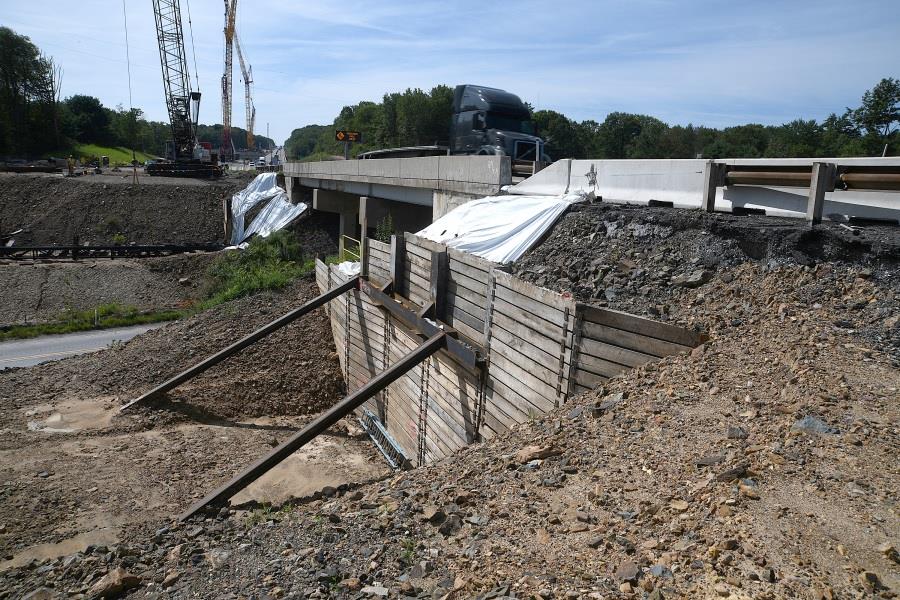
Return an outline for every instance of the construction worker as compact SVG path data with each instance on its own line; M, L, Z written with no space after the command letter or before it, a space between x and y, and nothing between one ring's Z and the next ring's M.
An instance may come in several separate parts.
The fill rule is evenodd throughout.
M72 177L74 174L75 163L74 158L70 155L67 159L66 163L67 163L68 176Z

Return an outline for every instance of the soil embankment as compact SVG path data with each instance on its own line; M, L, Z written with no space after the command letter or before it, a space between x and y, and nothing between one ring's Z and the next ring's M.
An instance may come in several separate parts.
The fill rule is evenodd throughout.
M87 261L54 261L50 262L18 261L0 262L0 281L5 282L0 288L0 324L17 324L54 321L67 310L82 311L112 303L149 311L185 308L202 299L206 284L206 272L217 253L191 253L168 257Z
M271 512L257 512L246 518L229 509L180 526L167 523L151 497L125 485L122 511L133 520L119 529L115 547L108 543L0 572L0 592L16 597L45 587L71 595L97 593L114 578L127 583L135 597L220 597L679 598L794 598L895 597L900 590L898 522L900 423L898 229L873 227L854 233L833 224L811 229L796 221L597 205L573 209L513 271L543 286L572 293L582 300L706 330L711 340L696 350L628 371L556 410L438 464ZM168 357L118 350L0 377L4 453L10 464L41 432L27 432L28 412L73 397L121 402L115 390L138 390L174 371L180 353L197 337L187 322L145 336ZM96 483L85 491L50 460L4 467L2 507L0 537L4 550L22 557L31 545L72 535L63 525L108 493ZM234 453L210 452L212 438L195 437L156 448L172 455L165 477L156 474L158 454L119 467L143 474L148 483L164 478L166 499L199 495L198 486L222 480L266 441L223 440ZM211 372L176 393L204 411L225 415L257 404L228 400L246 368ZM179 404L164 402L111 426L179 441ZM151 446L126 444L100 454L79 438L72 463L89 475L102 462L148 450ZM256 368L277 353L283 357L267 381L299 363L277 345L258 349ZM239 329L270 301L260 298L234 303L242 319L216 321ZM283 388L261 383L247 392L264 402ZM319 335L330 340L323 315ZM38 515L24 524L21 514Z
M248 177L235 175L216 181L157 179L145 177L134 185L129 178L100 176L100 182L92 176L68 179L58 176L4 175L0 177L0 233L7 233L23 229L14 237L15 245L71 245L76 235L80 244L98 245L119 244L196 244L224 242L224 224L223 201L246 186Z

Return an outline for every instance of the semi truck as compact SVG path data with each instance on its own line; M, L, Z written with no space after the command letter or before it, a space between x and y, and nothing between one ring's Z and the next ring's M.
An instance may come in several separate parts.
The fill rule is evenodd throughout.
M358 158L365 159L444 155L500 155L512 157L513 166L532 165L550 162L550 157L545 153L543 140L538 136L528 108L518 96L500 89L470 84L457 85L454 92L448 145L422 146L376 150L360 154Z

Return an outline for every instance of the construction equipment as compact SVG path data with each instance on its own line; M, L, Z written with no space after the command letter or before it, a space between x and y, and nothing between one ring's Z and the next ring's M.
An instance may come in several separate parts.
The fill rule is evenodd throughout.
M399 158L441 155L502 155L511 157L513 175L529 176L540 170L542 166L550 162L550 158L545 152L545 143L537 134L528 106L516 95L499 89L468 84L456 86L453 97L451 125L448 145L422 146L376 150L360 154L359 159L380 158Z
M252 101L251 86L253 82L252 73L252 64L248 69L244 59L240 43L239 38L235 38L235 43L242 72L245 88L246 133L247 135L246 141L248 150L252 150L255 144L255 140L253 132L255 121L255 108Z
M153 0L153 5L166 101L172 132L172 140L167 143L166 160L157 162L147 167L147 174L155 176L200 177L216 177L222 175L222 168L218 164L218 155L212 153L210 144L200 145L196 136L201 92L191 90L190 79L186 57L179 0Z
M222 107L223 137L220 155L223 160L232 160L234 156L234 148L231 135L232 98L233 44L237 4L237 0L225 0L225 19L224 36L225 40L224 59L224 72L222 78Z

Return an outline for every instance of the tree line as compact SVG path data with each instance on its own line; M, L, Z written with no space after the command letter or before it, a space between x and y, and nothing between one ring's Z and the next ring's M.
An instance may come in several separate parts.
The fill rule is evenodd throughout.
M899 155L900 151L900 79L885 78L863 94L859 107L845 109L841 114L833 113L822 121L798 119L779 126L750 124L719 129L700 125L670 125L652 116L620 112L609 113L601 123L595 120L576 121L554 110L531 110L539 134L547 143L548 153L554 158L724 158L829 157ZM373 149L447 143L452 111L452 88L441 84L427 92L417 88L385 95L381 103L366 102L344 107L331 125L311 125L295 129L285 144L286 155L292 159L319 160L343 155L342 145L334 140L335 129L361 131L364 140L352 149L354 155Z
M33 159L54 154L66 154L85 144L133 149L154 156L165 156L166 141L171 139L170 123L146 120L140 108L128 109L120 105L114 108L105 107L97 97L77 93L62 100L60 93L63 71L55 61L41 52L27 37L19 35L7 27L0 27L0 157ZM197 132L198 141L211 143L215 149L221 145L223 125L200 125ZM246 130L232 126L232 138L237 149L245 148ZM264 136L256 136L257 145L264 148L275 143Z

